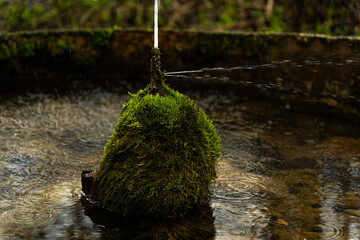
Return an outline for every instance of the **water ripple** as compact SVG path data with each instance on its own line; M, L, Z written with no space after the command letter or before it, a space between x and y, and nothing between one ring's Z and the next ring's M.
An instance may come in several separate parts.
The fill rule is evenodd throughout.
M33 224L38 225L46 223L47 224L54 221L54 210L50 209L38 208L31 205L27 206L29 207L19 207L5 211L0 216L0 225L5 222L8 224L22 225Z
M215 198L219 198L227 200L232 200L245 198L250 197L258 197L262 198L266 196L270 190L269 185L268 178L260 175L249 173L231 173L227 172L223 177L218 178L216 182L213 187L213 194Z
M321 239L347 239L348 234L349 236L349 231L346 229L342 228L342 225L337 222L322 222L324 223L320 223L320 225L311 229L311 232L318 233L321 237Z
M360 167L358 153L360 134L359 126L335 114L312 109L312 104L282 101L264 101L259 95L254 95L255 100L232 89L239 76L237 69L204 69L202 73L197 72L189 73L183 72L178 75L196 77L202 81L212 80L228 84L225 89L230 94L219 94L215 88L210 91L190 91L197 104L205 109L214 121L222 139L222 158L217 169L218 177L211 188L211 204L214 209L215 225L219 236L223 233L224 239L268 239L273 236L282 239L299 239L305 231L316 239L346 239L349 234L345 227L353 223L357 225L359 213ZM129 97L125 94L111 93L101 90L58 96L42 94L24 96L0 104L0 239L16 234L25 238L72 239L101 239L103 233L113 231L106 225L96 225L86 216L80 202L80 171L99 163L102 157L104 144L111 134L122 105ZM269 69L273 71L280 66L297 68L301 71L303 67L318 66L324 63L312 62L295 63L290 61L242 67L264 77ZM292 161L298 161L306 158L316 160L316 165L308 164L304 167L282 167ZM265 81L258 82L260 88L275 89L283 84L281 79L277 79L278 84L269 84ZM244 79L244 84L254 85L254 79ZM328 63L327 67L334 67L335 63ZM320 148L316 149L317 144L322 144Z

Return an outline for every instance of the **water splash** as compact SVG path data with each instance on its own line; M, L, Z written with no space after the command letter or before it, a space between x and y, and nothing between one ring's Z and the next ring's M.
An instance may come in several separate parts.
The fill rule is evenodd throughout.
M158 8L160 0L155 0L154 7L154 48L158 48Z

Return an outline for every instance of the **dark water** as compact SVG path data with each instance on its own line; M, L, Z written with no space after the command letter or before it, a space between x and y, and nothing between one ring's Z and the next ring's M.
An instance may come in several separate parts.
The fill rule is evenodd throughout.
M212 195L210 206L196 210L181 220L156 221L145 219L129 220L109 218L88 209L86 202L81 197L80 171L100 163L106 141L111 134L122 106L129 98L126 88L109 91L100 89L79 91L65 94L28 94L21 96L2 98L0 102L0 239L146 239L159 237L167 234L175 238L212 239L360 239L360 128L359 119L349 117L340 111L317 102L296 100L285 95L273 99L261 88L246 88L225 83L217 85L208 81L205 85L181 88L213 119L222 140L222 156L217 167L218 177L211 188ZM224 69L217 69L216 73L221 75ZM176 85L178 80L168 77Z

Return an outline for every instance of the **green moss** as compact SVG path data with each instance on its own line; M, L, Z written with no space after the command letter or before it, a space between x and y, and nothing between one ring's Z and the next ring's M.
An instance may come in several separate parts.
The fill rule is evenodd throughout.
M220 141L213 124L201 110L186 96L174 90L162 83L165 94L149 94L149 87L140 91L124 106L113 134L105 147L105 154L97 176L99 183L99 200L104 207L130 215L143 215L159 217L179 216L185 213L196 205L207 202L209 193L209 186L216 175L215 170L216 160L220 154Z
M240 54L250 58L261 58L267 51L268 47L272 45L274 42L273 36L269 35L245 34L218 33L211 34L202 33L198 33L196 40L194 42L194 48L202 55L206 55L207 57L211 57L228 56L234 54Z
M109 29L98 30L95 32L91 32L91 45L96 48L105 48L109 46L112 39L114 35L114 29L112 28L107 28Z
M50 55L54 57L59 56L65 55L69 53L71 51L75 49L75 46L72 39L68 36L63 36L59 38L55 36L50 38L49 39L47 42L47 49L50 53Z
M52 62L55 58L57 62L67 62L71 54L73 57L76 65L85 68L91 69L102 56L107 53L107 49L110 48L114 35L114 29L102 29L94 31L77 34L79 35L74 35L70 32L59 33L53 32L42 32L31 34L18 33L3 35L0 39L0 61L15 61L30 57L36 57L37 54L50 56ZM78 38L82 38L83 36L85 40L85 44L81 45L76 44Z
M38 39L36 38L29 40L25 38L15 37L4 37L4 38L0 40L0 60L4 60L18 58L20 57L23 58L34 56L39 43Z
M113 37L115 36L113 27L106 29L99 29L95 31L90 29L87 32L87 38L86 45L81 48L83 49L75 49L76 55L75 60L76 58L75 64L79 67L84 70L90 70L94 68L99 60L105 55L108 54L111 43L113 41Z
M163 86L164 81L164 74L161 70L160 53L160 52L159 48L154 48L152 49L151 68L151 76L150 83L148 89L149 93L151 94L155 94L157 93L163 96L164 95L166 94L166 91Z

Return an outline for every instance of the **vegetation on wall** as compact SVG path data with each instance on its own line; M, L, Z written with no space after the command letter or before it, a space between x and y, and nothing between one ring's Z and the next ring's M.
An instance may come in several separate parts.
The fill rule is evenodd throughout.
M104 48L109 48L109 43L113 37L114 33L114 29L103 29L105 30L92 31L90 30L85 32L81 35L85 40L77 43L76 40L79 36L72 35L68 33L45 33L34 35L24 35L15 33L13 34L4 35L0 40L0 62L4 62L10 59L15 60L25 59L29 57L33 57L37 54L47 55L56 58L57 62L61 59L68 61L65 59L72 57L79 66L85 67L91 64L97 56L103 54Z
M344 35L360 35L360 2L356 0L339 1L335 0L231 0L220 1L199 0L161 0L160 24L163 29L217 30L227 30L293 32L305 32ZM83 0L35 0L31 1L21 0L2 0L0 4L0 31L12 31L42 29L112 27L117 26L121 28L141 28L150 29L153 25L153 1Z

